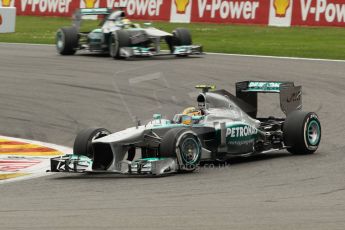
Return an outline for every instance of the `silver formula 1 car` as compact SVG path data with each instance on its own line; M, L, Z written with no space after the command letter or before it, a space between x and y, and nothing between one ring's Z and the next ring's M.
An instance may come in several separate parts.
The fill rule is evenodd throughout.
M112 58L127 58L135 56L153 56L167 54L179 56L186 56L194 54L202 54L202 46L192 44L192 38L189 30L182 28L177 28L171 33L166 32L153 27L149 23L145 23L145 29L138 24L133 23L128 19L125 18L125 12L121 10L117 10L113 11L106 8L96 8L92 9L80 9L76 11L74 15L73 26L69 27L64 27L58 30L56 34L56 45L58 53L62 55L73 55L78 50L86 49L92 52L103 53L109 53ZM91 31L80 31L82 18L92 16L103 17L99 27ZM165 52L161 52L161 42L166 43L169 49L169 53Z
M193 108L180 114L176 114L172 120L164 119L160 114L156 114L151 121L144 125L140 125L121 131L113 133L103 128L92 128L81 131L76 137L73 150L73 154L51 159L51 172L102 172L132 174L148 174L159 175L178 172L190 172L195 170L201 161L220 160L222 161L232 157L243 156L272 152L285 149L294 154L310 154L316 152L321 139L321 125L316 113L301 111L302 104L301 99L301 86L296 86L291 82L270 82L246 81L236 83L236 97L225 90L213 90L213 87L205 86L198 86L202 91L197 98L198 108ZM283 118L270 117L262 118L257 117L257 101L258 93L279 93L281 109L287 115Z

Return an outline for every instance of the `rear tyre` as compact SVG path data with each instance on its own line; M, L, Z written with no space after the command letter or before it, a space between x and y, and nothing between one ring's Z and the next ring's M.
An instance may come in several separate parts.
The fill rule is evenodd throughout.
M59 29L56 34L56 46L58 53L60 53L62 55L71 55L75 54L78 47L78 40L79 40L78 36L78 32L76 28L74 27L64 27L60 29Z
M83 130L78 133L74 143L73 149L73 153L76 155L81 155L86 156L92 159L94 158L94 152L92 146L92 141L99 138L109 135L110 133L111 132L106 129L102 128L90 128Z
M124 30L117 30L111 34L111 36L109 40L109 55L115 59L119 59L123 58L120 54L120 48L130 46L131 43L130 38L128 31Z
M312 112L294 111L288 115L285 121L283 129L284 135L284 142L286 146L288 146L287 150L291 153L296 154L310 154L314 153L317 149L321 140L321 125L317 115Z
M200 141L196 134L188 129L183 128L181 129L174 129L170 130L163 136L161 144L159 149L160 157L170 157L177 158L178 164L178 171L183 172L191 172L195 170L198 166L200 162L202 150L202 146Z

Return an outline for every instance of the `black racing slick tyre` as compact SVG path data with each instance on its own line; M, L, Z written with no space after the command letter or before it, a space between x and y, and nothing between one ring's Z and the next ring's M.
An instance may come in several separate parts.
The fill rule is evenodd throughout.
M94 158L94 152L92 146L92 141L99 138L109 135L110 133L111 132L106 129L102 128L90 128L83 130L78 133L76 138L74 142L73 151L74 155L81 155L86 156L92 159Z
M78 47L79 37L77 29L74 27L64 27L60 29L59 29L56 34L56 47L59 54L64 55L71 55L75 54Z
M284 137L284 144L288 147L287 149L290 153L297 154L310 154L314 153L317 149L321 140L321 125L319 120L317 114L312 112L294 111L287 115L287 117L284 123L283 129Z
M192 131L184 128L180 129L174 129L170 130L163 136L161 144L159 149L160 157L170 157L177 158L178 166L178 172L191 172L195 170L198 166L200 162L201 158L202 150L202 146L200 141L196 134Z
M189 30L184 28L178 28L173 31L173 45L178 46L192 45L192 39L191 34Z
M125 47L127 47L131 45L130 35L128 31L124 30L117 30L111 34L111 36L109 40L109 55L115 59L120 59L122 58L120 54L120 48Z

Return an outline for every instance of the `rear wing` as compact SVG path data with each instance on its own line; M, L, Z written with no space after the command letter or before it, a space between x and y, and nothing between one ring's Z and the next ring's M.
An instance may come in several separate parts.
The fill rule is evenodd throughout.
M252 117L256 118L257 114L258 102L258 93L280 93L280 105L281 109L286 115L295 110L300 110L302 107L302 86L295 86L293 82L282 82L274 81L270 82L266 81L244 81L242 82L236 82L236 97L244 101L253 107L255 109L247 113Z
M106 16L112 13L113 10L109 8L82 8L76 10L73 15L73 23L72 23L76 28L80 28L81 22L83 16L102 15Z
M216 86L214 85L196 85L195 88L197 89L201 89L203 93L206 93L207 92L216 90Z
M84 15L107 15L111 13L112 11L111 9L107 8L82 8L76 11L79 11L79 14L83 16Z

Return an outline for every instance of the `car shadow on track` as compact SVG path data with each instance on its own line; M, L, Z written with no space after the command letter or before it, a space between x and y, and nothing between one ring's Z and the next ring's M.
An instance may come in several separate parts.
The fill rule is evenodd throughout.
M247 157L237 157L227 160L227 163L232 164L237 164L253 162L268 160L272 160L278 158L288 157L292 157L293 155L289 153L285 152L277 152L275 153L259 154Z
M279 158L292 157L293 155L289 153L283 152L277 152L275 153L263 154L259 154L245 157L241 156L235 157L233 157L224 161L210 161L202 162L200 165L201 168L210 168L215 167L219 168L232 166L242 164L251 163L255 162L273 160Z
M154 179L167 177L172 176L177 174L167 174L158 176L150 175L128 175L124 174L104 173L83 173L79 174L75 173L72 173L72 174L50 178L52 180L74 180L93 179L139 179L146 178L146 179L150 178L154 178Z
M225 161L212 161L202 162L199 167L202 168L213 168L230 167L235 165L256 162L273 160L278 158L295 157L299 157L289 153L283 152L279 152L275 153L265 154L260 154L248 157L235 157ZM158 176L150 175L130 175L110 173L104 173L83 173L81 174L73 173L66 175L66 174L59 176L51 178L49 179L56 180L72 180L95 179L127 179L134 178L132 179L151 178L163 178L173 176L179 173L166 174ZM186 177L188 174L192 175L195 173L183 173Z
M152 61L163 60L172 61L189 60L202 58L206 55L201 55L185 56L177 57L174 55L166 54L150 57L135 57L120 59L115 59L111 58L108 54L96 53L97 54L91 53L77 53L79 54L75 54L75 56L82 57L100 58L104 58L104 60L108 60L117 62L126 61Z

